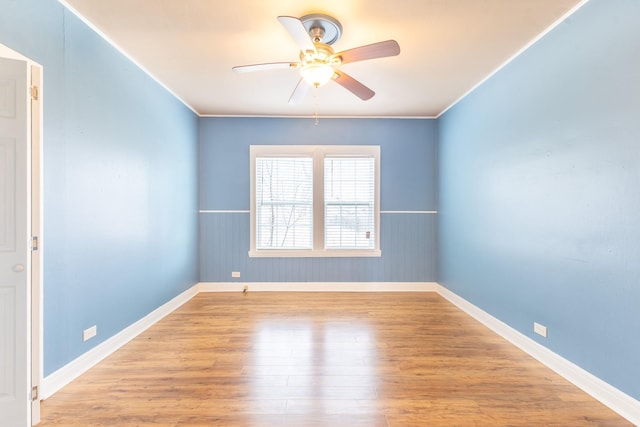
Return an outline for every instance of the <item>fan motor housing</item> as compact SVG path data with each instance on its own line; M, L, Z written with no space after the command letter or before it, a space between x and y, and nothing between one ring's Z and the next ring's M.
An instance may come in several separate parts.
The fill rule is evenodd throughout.
M334 53L334 51L330 45L324 43L318 42L314 43L316 49L315 53L310 51L304 52L300 51L300 59L304 64L304 62L317 61L329 63L331 57Z

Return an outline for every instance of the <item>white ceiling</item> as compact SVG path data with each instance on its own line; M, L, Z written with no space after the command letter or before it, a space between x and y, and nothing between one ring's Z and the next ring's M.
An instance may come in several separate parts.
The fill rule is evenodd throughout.
M310 116L317 109L320 116L349 116L436 117L507 61L558 22L583 1L577 0L224 0L59 0L73 10L198 114L228 116ZM232 72L232 66L267 62L298 61L299 49L277 19L280 14L299 17L311 13L325 13L337 19L343 26L343 36L332 47L337 51L394 38L402 48L399 56L345 64L340 68L375 91L376 95L369 101L362 101L333 81L317 90L315 103L312 90L301 104L291 105L287 102L299 78L297 69L285 69L239 74Z

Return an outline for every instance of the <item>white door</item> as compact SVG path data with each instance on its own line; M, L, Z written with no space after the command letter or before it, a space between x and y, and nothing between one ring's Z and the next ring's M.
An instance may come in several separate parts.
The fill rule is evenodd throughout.
M28 90L26 61L0 58L0 425L8 427L22 427L30 425L30 372L29 347L30 343L29 292L29 231L28 224L27 149L28 135L27 126Z

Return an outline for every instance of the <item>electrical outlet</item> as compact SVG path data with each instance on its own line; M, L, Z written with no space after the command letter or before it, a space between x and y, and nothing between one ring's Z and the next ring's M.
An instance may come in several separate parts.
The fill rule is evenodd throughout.
M239 272L232 272L231 275L232 278L239 278L241 277L241 273Z
M97 326L95 325L83 331L83 341L86 341L96 336L97 332Z
M534 332L546 338L547 338L547 327L536 322L534 322Z

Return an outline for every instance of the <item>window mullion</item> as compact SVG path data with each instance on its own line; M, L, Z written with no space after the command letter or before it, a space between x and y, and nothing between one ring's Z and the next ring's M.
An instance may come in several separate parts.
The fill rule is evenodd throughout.
M313 247L315 251L323 251L325 247L324 239L325 241L324 231L325 223L324 200L324 153L319 148L314 151L314 165L313 188L313 228L314 232Z

